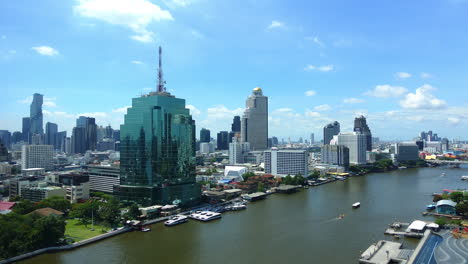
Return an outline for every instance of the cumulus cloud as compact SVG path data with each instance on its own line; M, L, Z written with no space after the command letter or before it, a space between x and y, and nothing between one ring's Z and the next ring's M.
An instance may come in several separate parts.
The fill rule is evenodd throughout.
M308 64L304 69L306 71L315 71L328 72L333 70L335 66L331 65L317 66Z
M59 52L55 49L51 47L47 46L35 46L37 47L32 47L31 49L36 51L38 54L46 56L55 56L59 54Z
M312 90L309 90L304 93L306 97L307 96L312 96L316 95L316 91Z
M305 116L308 117L316 118L321 117L321 114L318 112L308 110L305 112Z
M366 95L374 97L383 98L395 97L399 97L403 95L407 92L407 89L403 87L399 86L383 85L377 85L374 89L367 92L364 94Z
M446 101L436 98L431 92L435 90L431 85L426 84L416 89L415 93L408 93L400 102L401 107L408 109L441 109L446 107Z
M58 99L55 97L43 97L43 107L47 108L50 107L57 107L56 100ZM29 96L23 99L18 100L17 102L21 104L31 104L33 100L33 96Z
M87 112L89 113L85 113L77 114L75 117L77 118L81 116L97 118L107 118L108 116L108 114L104 112Z
M74 7L74 11L81 16L101 20L110 24L119 25L130 29L136 34L129 37L135 40L146 43L154 41L154 33L148 29L149 25L154 22L165 20L174 20L170 12L162 9L157 5L147 0L77 0L78 4Z
M207 113L209 118L218 119L229 118L233 118L233 116L242 114L243 110L242 108L238 108L231 110L226 107L227 106L221 105L217 105L219 106L212 107L207 109Z
M412 75L410 73L404 72L397 72L396 74L395 72L395 77L398 79L406 79L411 77Z
M142 61L134 60L130 62L133 64L135 64L140 65L144 63Z
M432 78L432 75L428 73L424 72L422 72L420 76L422 79L427 79Z
M449 117L447 118L449 122L449 123L453 125L457 125L459 124L461 120L459 118L455 117Z
M190 111L191 115L196 116L200 115L201 113L201 111L194 106L192 105L186 105L186 109L187 107Z
M275 20L274 19L268 27L267 27L268 29L283 28L285 27L284 23L280 21Z
M365 102L364 100L357 98L345 98L343 101L344 103L349 104L356 104Z
M312 41L314 43L320 47L325 47L325 43L322 41L317 37L306 37L305 39Z
M128 108L132 107L130 106L125 106L120 108L114 109L111 111L114 113L126 113Z
M194 38L199 39L203 39L206 37L203 34L196 30L191 30L190 33Z
M192 2L192 0L168 0L164 1L166 5L167 5L173 8L176 7L185 7L189 6Z
M322 104L324 105L319 105L314 107L314 110L319 111L327 111L331 110L331 106L327 104Z

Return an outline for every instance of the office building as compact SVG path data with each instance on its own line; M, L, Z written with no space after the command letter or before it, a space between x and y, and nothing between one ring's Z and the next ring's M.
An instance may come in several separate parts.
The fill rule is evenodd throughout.
M310 143L311 145L315 144L315 137L314 133L311 133L310 138Z
M334 122L329 124L324 127L323 132L323 144L325 145L330 144L330 142L333 138L333 136L338 135L340 132L340 126L339 122L335 121Z
M200 131L200 142L210 142L211 140L210 130L203 128Z
M115 141L111 138L102 138L97 144L97 150L100 151L115 150Z
M62 185L62 187L65 191L65 198L72 203L77 203L77 202L86 200L90 198L90 186L89 177L87 174L77 173L65 173L59 175L59 181Z
M102 192L112 194L114 191L114 185L117 186L120 184L120 166L110 166L92 165L88 165L86 174L89 176L90 190L94 192Z
M0 137L0 162L7 161L9 161L9 155L8 150L5 144L4 144L2 139Z
M43 99L43 95L35 93L33 96L33 100L30 106L30 131L31 135L38 134L42 135L43 133L44 135L43 126L43 115L42 111Z
M353 165L359 165L366 164L366 135L356 132L348 132L346 133L340 133L336 138L336 144L346 146L349 150L349 163Z
M32 120L28 117L24 117L22 120L22 131L23 141L29 143L30 143L31 136L30 133L30 127L31 123L30 120Z
M85 127L85 138L86 150L92 150L92 151L96 150L97 144L97 126L95 122L95 118L88 117L86 118Z
M82 154L86 152L86 131L85 127L74 127L72 131L71 144L71 153L73 153L78 154L78 153Z
M9 149L11 146L11 133L7 130L0 130L0 138L6 148Z
M49 170L53 169L53 146L49 145L22 145L22 169L37 168L44 168L45 170Z
M246 108L243 116L241 122L241 142L249 142L251 150L264 150L268 148L268 97L264 96L261 88L256 86L252 93L246 101Z
M86 123L87 117L83 116L79 116L76 121L76 127L80 127L84 128L86 127Z
M241 131L241 121L240 116L234 116L232 125L231 126L231 132L238 133L242 132Z
M279 150L276 148L272 148L272 149L264 152L265 169L265 173L270 174L281 176L293 175L300 175L304 177L308 177L308 153L304 150Z
M47 145L53 145L55 150L56 148L57 150L58 143L57 145L57 140L58 128L57 124L49 122L46 123L45 143Z
M177 98L166 91L162 75L161 56L162 51L160 47L159 52L159 63L157 91L132 99L132 107L128 108L124 118L124 123L120 128L121 133L120 150L120 164L121 172L120 185L116 190L121 201L134 201L144 206L159 204L177 204L183 207L194 205L200 201L201 195L201 186L196 183L195 166L195 122L190 114L190 110L186 107L184 99Z
M419 149L417 144L413 142L403 142L401 143L396 143L395 149L395 153L397 161L401 162L412 161L417 161L419 158Z
M67 131L62 131L57 133L56 144L57 142L56 149L62 151L60 152L65 152L65 148L64 146L66 141L67 135Z
M367 119L363 116L359 116L361 117L356 117L354 121L354 132L360 133L366 136L366 150L368 151L372 151L372 136L371 131L368 126L366 120Z
M229 145L229 164L240 164L244 163L244 157L250 150L250 143L248 142L239 142L239 138L235 137L234 137L232 142Z
M341 166L347 169L349 166L349 148L345 146L341 145L323 145L321 149L321 161L322 163L335 165Z
M228 136L229 138L229 133L226 131L220 131L217 135L217 149L220 150L228 150L229 148L229 141Z
M113 130L112 134L112 138L117 142L118 141L120 141L120 130Z
M16 131L14 132L13 133L11 139L11 143L14 144L18 143L22 141L22 133L20 131Z
M208 142L204 142L200 143L200 153L205 154L209 154L214 152L215 148L214 149L214 144L210 142L206 143Z
M32 202L39 202L42 200L49 198L53 196L57 196L61 197L66 198L66 194L65 189L60 187L54 186L46 186L42 187L27 187L21 190L21 197Z
M43 134L32 134L31 139L31 144L36 145L44 145L45 143L45 135Z

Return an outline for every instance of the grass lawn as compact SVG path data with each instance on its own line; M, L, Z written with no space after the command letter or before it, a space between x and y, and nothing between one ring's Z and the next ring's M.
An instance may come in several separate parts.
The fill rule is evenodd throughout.
M80 224L79 220L75 219L67 219L66 222L65 236L68 237L72 238L77 242L83 240L100 235L110 230L109 228L99 225L94 224L94 231L91 231L91 224L88 224L86 228L84 225ZM106 230L103 233L102 230Z

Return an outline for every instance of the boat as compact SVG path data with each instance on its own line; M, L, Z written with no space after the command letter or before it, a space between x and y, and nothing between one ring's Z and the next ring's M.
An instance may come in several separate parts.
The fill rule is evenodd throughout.
M401 170L403 169L407 169L407 167L405 166L401 166L397 168Z
M353 204L352 207L355 208L359 208L360 206L360 202L357 202Z
M436 205L432 204L428 205L426 207L427 210L434 210L436 207Z
M468 176L461 176L461 180L468 180Z
M339 215L338 219L342 219L346 216L344 214L340 214L342 215Z
M188 217L184 215L175 215L177 216L170 217L169 220L168 220L163 223L167 226L172 226L184 223L188 221Z
M245 204L241 203L236 203L226 208L227 210L234 211L238 211L247 209L247 206Z
M395 240L396 239L400 239L402 237L399 235L394 235Z
M190 218L201 221L205 222L221 218L221 213L214 212L210 211L198 211L189 215Z
M141 229L142 232L147 232L151 231L151 230L149 226L143 226Z

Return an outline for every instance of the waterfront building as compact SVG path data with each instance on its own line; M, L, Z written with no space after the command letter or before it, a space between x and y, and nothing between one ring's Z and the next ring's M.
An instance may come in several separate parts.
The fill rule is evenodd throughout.
M36 134L40 134L40 135L44 134L43 127L43 115L42 111L43 99L43 95L36 93L33 96L33 100L30 106L30 131L31 135Z
M57 186L46 186L42 187L27 187L21 190L21 197L32 202L39 202L42 200L49 198L53 196L57 196L61 197L66 198L66 194L65 189Z
M200 131L200 142L205 142L209 143L211 140L210 130L203 128Z
M364 116L359 116L361 117L356 117L354 121L354 132L360 133L364 135L365 135L366 141L366 150L368 151L372 151L372 134L367 124L366 119Z
M22 169L37 168L44 168L45 170L49 170L53 169L53 146L49 145L22 145Z
M438 141L426 141L425 144L424 151L426 151L432 153L441 153L443 152L442 147L442 142Z
M442 214L455 215L456 213L456 208L455 210L456 204L456 203L450 200L441 200L436 203L436 211L438 214Z
M308 156L306 150L278 150L277 148L273 148L264 152L265 168L265 173L270 174L282 176L290 175L292 176L300 174L304 177L308 177Z
M330 145L326 144L328 145L323 145L321 149L321 162L325 164L329 164L341 166L345 168L346 170L349 166L349 148L343 145Z
M246 108L243 116L241 122L241 143L249 142L251 150L264 150L268 148L268 97L264 96L261 87L256 87L253 92L246 101Z
M49 122L46 123L45 143L47 145L53 145L55 150L56 148L57 150L57 140L58 128L57 124Z
M232 142L229 145L229 164L240 164L244 163L244 157L250 150L250 144L249 142L245 142L243 143L239 142L239 138L235 137L234 137Z
M324 127L323 132L323 144L325 145L330 144L330 142L333 138L333 136L338 135L340 132L340 126L339 122L335 121L334 122L329 124Z
M240 116L234 116L232 125L231 126L231 132L238 133L242 132L241 131L241 121Z
M399 143L396 143L395 149L395 153L397 161L401 162L412 161L417 161L419 158L419 150L417 145L413 142L403 142Z
M30 118L28 117L23 117L22 122L22 131L23 141L29 143L30 141L31 136L30 133L30 123L31 125Z
M224 178L238 182L242 182L244 180L242 176L249 171L248 170L246 167L242 166L226 166L224 170Z
M220 131L217 135L217 149L220 150L228 150L229 148L229 139L228 141L229 133L226 131Z
M204 143L200 143L200 153L204 154L208 154L213 153L215 148L214 149L214 144L210 142L206 143L208 142L202 142Z
M112 194L114 191L114 186L118 186L120 183L120 166L115 166L107 165L109 166L101 165L88 165L86 174L88 175L89 179L90 186L90 190L96 192L102 192Z
M442 151L448 151L450 149L449 144L449 140L447 138L443 138L441 141L441 145Z
M349 163L355 165L359 165L366 164L366 136L363 134L355 132L348 132L346 133L340 133L336 138L336 144L346 146L349 150Z
M3 143L6 148L9 149L11 146L11 133L7 130L0 130L0 139Z

